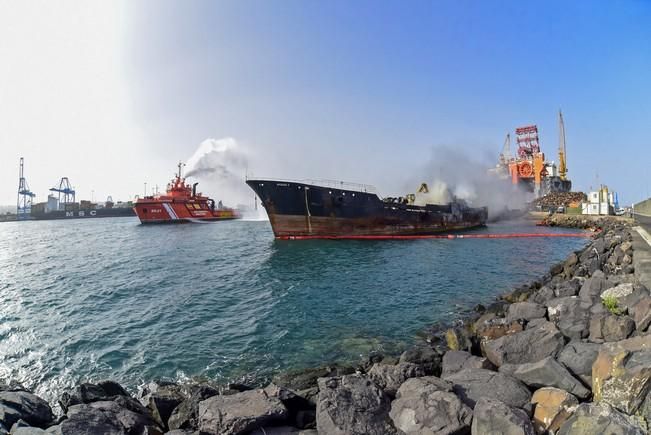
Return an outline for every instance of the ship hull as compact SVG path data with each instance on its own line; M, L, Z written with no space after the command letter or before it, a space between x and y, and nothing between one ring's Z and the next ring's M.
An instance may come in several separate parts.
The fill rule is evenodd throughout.
M304 183L267 180L248 180L247 184L256 192L267 212L275 237L281 239L312 238L400 238L419 237L472 228L484 225L487 217L486 209L462 207L456 204L419 206L384 202L375 193L326 187Z
M190 209L187 202L165 202L152 200L148 202L143 201L137 203L133 210L140 220L142 224L169 224L192 223L207 223L228 220L238 219L239 215L233 210L228 209L222 210L198 209Z

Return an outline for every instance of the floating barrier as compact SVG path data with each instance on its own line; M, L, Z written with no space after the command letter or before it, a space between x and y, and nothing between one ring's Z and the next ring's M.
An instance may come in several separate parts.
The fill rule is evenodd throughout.
M280 236L276 239L283 240L314 240L318 239L333 240L404 240L427 239L499 239L522 238L587 238L591 237L595 234L591 232L582 232L580 233L515 233L481 234L448 234L426 235L360 235L338 236Z

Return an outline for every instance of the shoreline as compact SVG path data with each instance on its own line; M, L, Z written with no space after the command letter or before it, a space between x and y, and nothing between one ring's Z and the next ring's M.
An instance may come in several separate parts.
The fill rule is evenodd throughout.
M17 428L22 424L48 429L42 432L30 428L31 433L78 434L85 427L92 427L91 433L160 433L176 429L175 435L186 433L295 433L364 433L417 433L436 423L437 433L491 433L491 414L504 415L504 427L519 426L527 433L544 433L545 429L579 434L571 428L599 423L596 415L606 415L608 424L628 429L630 433L643 433L651 413L651 358L630 369L611 355L625 351L634 361L651 347L649 332L651 298L647 290L635 285L630 225L613 218L587 223L579 216L564 215L564 222L554 214L549 224L577 228L594 225L603 228L584 248L569 255L563 263L554 265L546 275L501 296L486 307L478 305L472 313L462 313L455 324L426 329L424 342L414 345L399 356L372 354L359 366L334 365L278 374L265 389L233 384L222 387L206 383L184 384L151 382L138 397L132 397L120 386L110 381L79 385L73 392L63 394L59 401L64 414L56 420L48 403L15 385L0 388L0 419L7 433L15 423L15 433L29 433ZM619 314L608 311L601 301L601 293L611 289ZM641 384L636 397L616 386L624 378ZM423 394L436 399L424 403ZM32 407L15 404L32 403Z

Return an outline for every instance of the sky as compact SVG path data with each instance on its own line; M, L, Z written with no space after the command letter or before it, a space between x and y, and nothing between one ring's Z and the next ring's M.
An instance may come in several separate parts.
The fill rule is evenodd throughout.
M19 158L24 156L27 181L42 202L50 189L65 175L76 188L78 199L131 199L144 191L144 184L164 186L172 176L179 160L188 160L206 139L234 141L248 160L237 175L345 180L373 184L386 196L402 195L418 179L428 180L430 168L447 164L439 150L452 149L474 161L494 165L507 133L527 124L538 124L541 145L549 160L557 160L558 110L562 109L566 127L568 168L576 190L588 191L602 182L618 192L620 201L629 204L650 196L651 144L651 1L352 1L240 0L228 1L10 1L0 1L0 204L16 203Z

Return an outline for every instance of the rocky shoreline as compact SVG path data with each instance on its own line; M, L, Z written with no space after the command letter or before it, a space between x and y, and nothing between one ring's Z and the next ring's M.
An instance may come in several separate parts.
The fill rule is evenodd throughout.
M651 297L648 290L635 280L630 226L622 221L604 220L595 224L578 221L554 224L584 228L596 225L603 230L583 249L571 254L564 262L553 266L543 278L515 289L488 306L477 306L473 313L449 328L431 330L426 340L397 356L372 355L359 367L332 366L280 374L264 389L232 384L222 388L208 383L179 384L163 382L152 382L134 397L116 382L84 383L59 398L62 416L55 416L49 403L16 384L0 385L0 435L8 433L24 435L49 434L73 435L82 434L130 435L153 434L349 434L598 434L645 434L651 421Z

